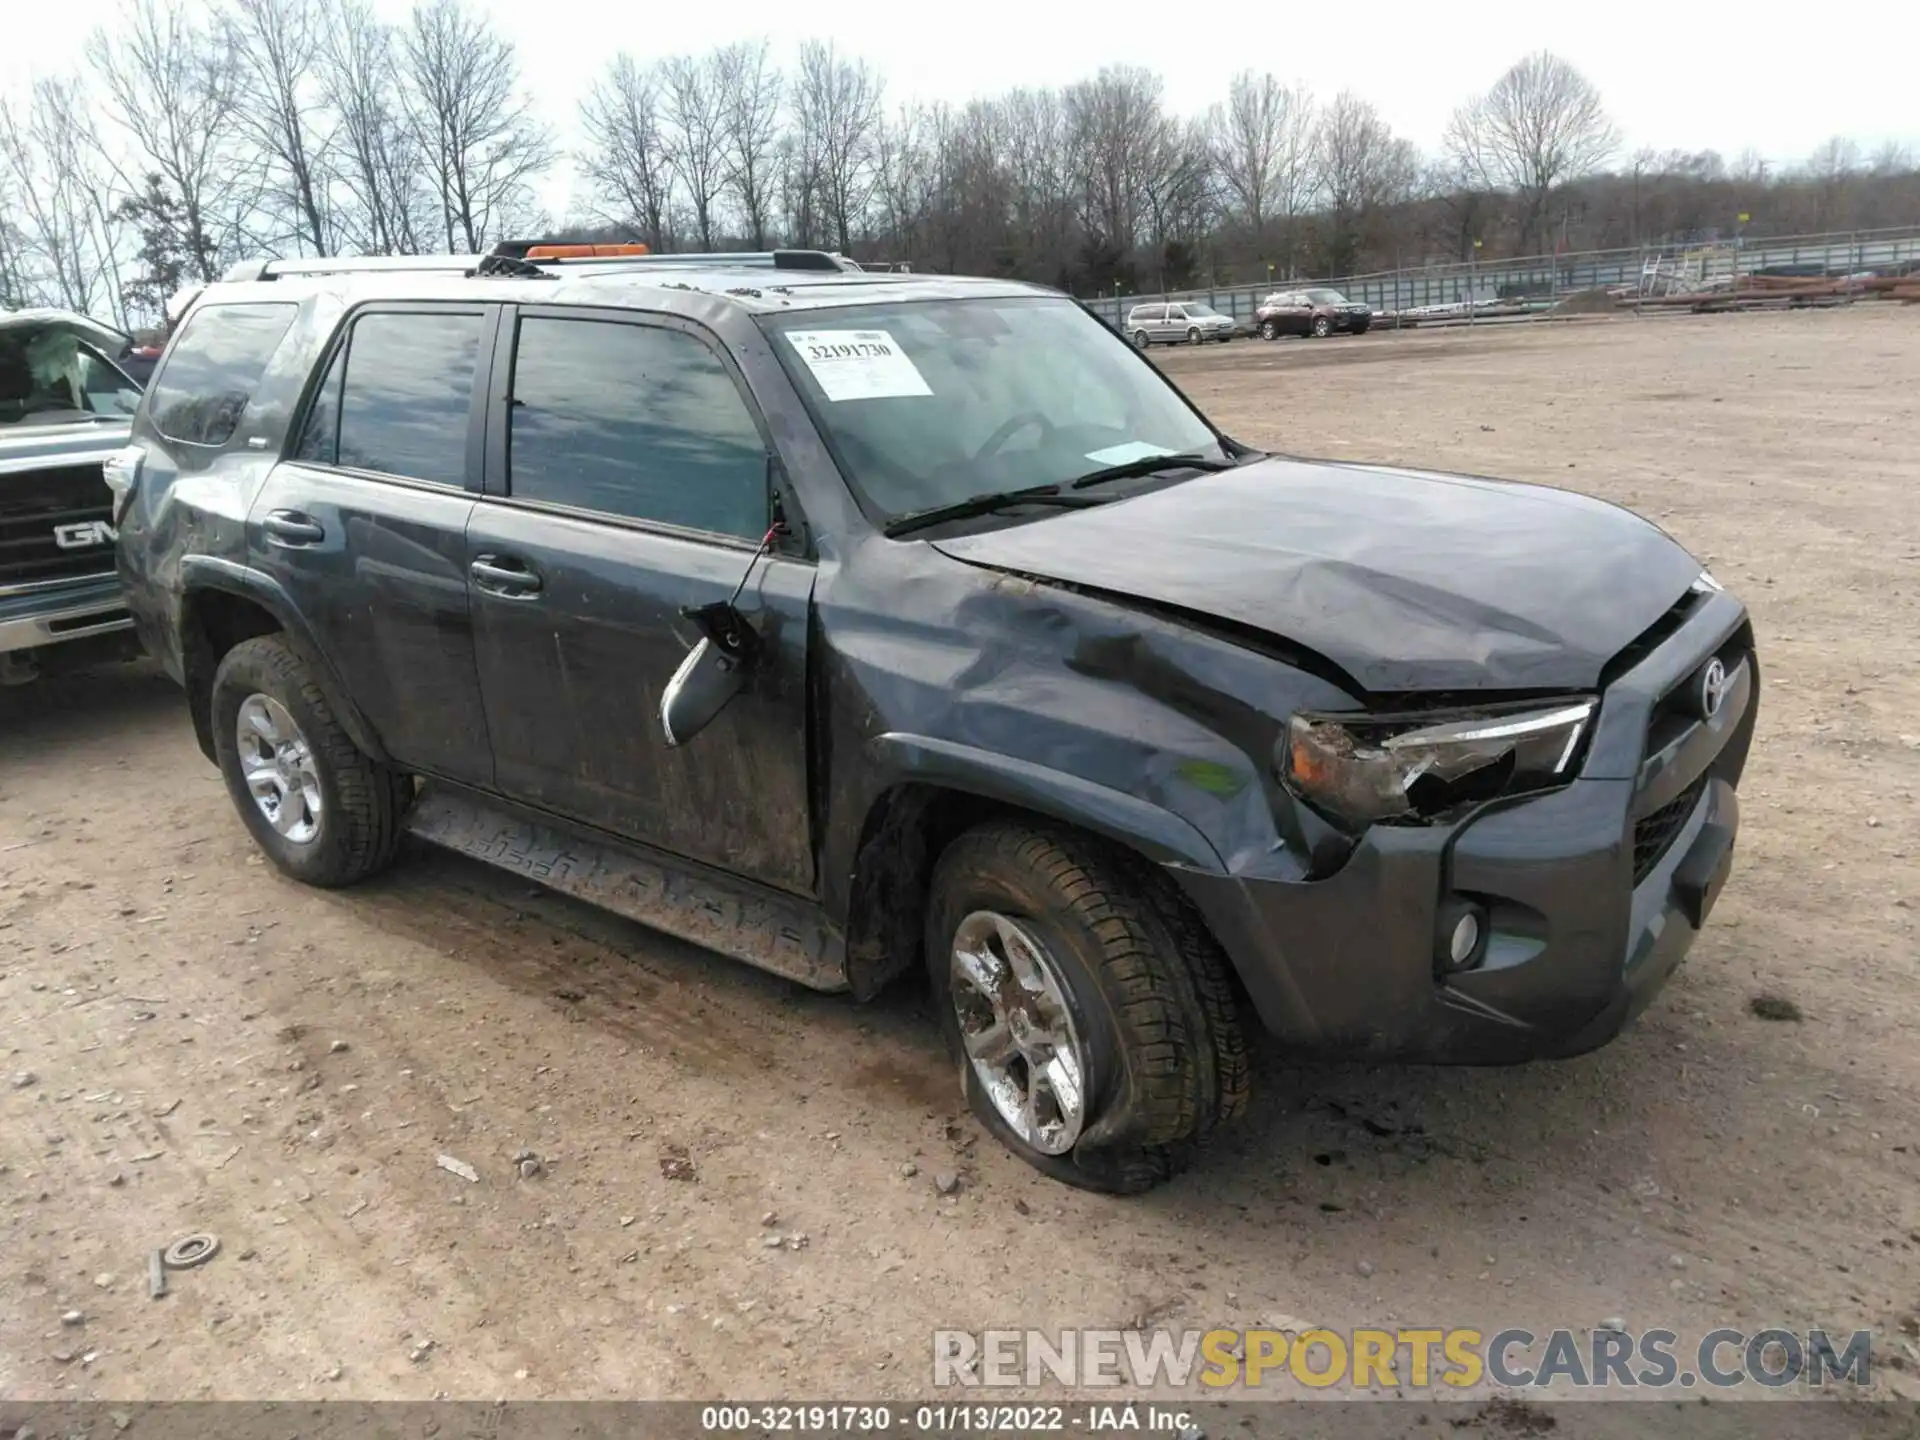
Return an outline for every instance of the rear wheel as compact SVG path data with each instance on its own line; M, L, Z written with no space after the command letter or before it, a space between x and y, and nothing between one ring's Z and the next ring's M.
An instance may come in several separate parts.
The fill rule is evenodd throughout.
M403 817L414 792L412 779L364 755L337 721L307 662L280 635L242 641L221 660L212 687L211 716L216 757L236 809L263 852L283 872L306 883L329 888L351 884L387 867L398 848Z
M1121 1194L1149 1189L1183 1168L1196 1142L1245 1109L1248 1061L1223 958L1210 938L1152 870L1081 835L1022 823L993 822L966 833L951 845L935 870L926 952L937 1001L969 1106L998 1140L1042 1173L1083 1188Z
M1132 337L1132 342L1136 348L1143 351L1147 349L1151 343L1148 334L1143 330L1135 330Z

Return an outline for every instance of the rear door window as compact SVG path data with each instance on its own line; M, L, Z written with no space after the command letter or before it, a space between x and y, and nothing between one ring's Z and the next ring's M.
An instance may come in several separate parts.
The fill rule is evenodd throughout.
M466 484L469 419L484 319L480 311L408 312L371 311L356 315L312 403L293 458L309 463L364 470L452 486Z
M528 316L519 323L509 417L509 490L516 498L711 533L759 540L770 521L766 446L749 405L721 357L698 337L681 330L652 325Z
M290 303L204 305L192 313L170 352L149 398L149 415L157 430L169 440L205 446L223 446L233 435L272 356L297 314L298 306Z

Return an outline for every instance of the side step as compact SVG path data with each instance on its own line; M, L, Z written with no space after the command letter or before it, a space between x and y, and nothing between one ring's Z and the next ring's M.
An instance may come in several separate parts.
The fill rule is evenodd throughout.
M417 836L663 932L813 988L831 992L848 988L843 941L810 903L729 879L664 856L648 857L559 828L516 817L477 798L429 784L408 816L408 828Z

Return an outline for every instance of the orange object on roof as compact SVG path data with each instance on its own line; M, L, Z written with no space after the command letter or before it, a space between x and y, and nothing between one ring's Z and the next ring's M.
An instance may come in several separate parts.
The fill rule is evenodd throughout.
M601 257L642 256L650 254L649 247L642 243L619 243L615 244L546 244L530 246L524 257L530 261Z

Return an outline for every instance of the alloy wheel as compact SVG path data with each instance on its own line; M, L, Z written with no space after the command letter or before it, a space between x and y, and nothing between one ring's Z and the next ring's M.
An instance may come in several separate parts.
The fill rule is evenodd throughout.
M950 997L958 1019L961 1038L974 1074L999 1115L1020 1140L1044 1154L1066 1153L1077 1142L1086 1121L1088 1068L1058 968L1037 936L1022 921L983 909L968 914L955 931L950 966Z
M258 809L274 830L294 845L311 843L319 833L324 803L311 746L286 707L271 696L255 692L239 706L236 723L237 751L243 779Z

